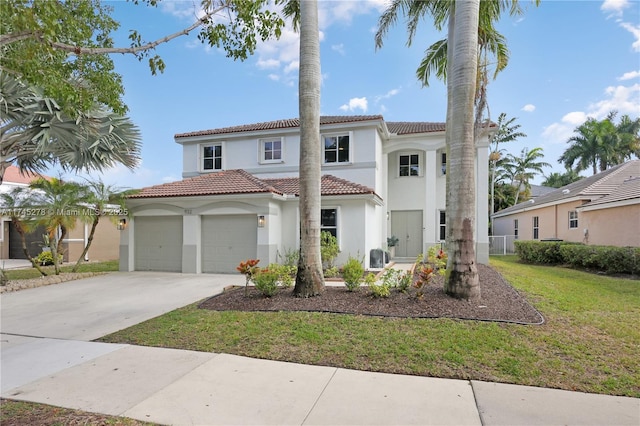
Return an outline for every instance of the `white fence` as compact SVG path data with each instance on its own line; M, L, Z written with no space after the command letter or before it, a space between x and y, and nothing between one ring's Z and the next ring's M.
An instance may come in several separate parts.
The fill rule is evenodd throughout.
M489 236L489 255L502 255L515 254L515 248L514 241L518 239L516 235L507 235L505 236Z

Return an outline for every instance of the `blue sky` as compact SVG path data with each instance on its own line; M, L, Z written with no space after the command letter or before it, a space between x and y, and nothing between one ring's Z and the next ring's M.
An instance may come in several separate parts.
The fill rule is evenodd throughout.
M502 111L517 120L527 137L503 147L516 155L523 148L543 147L546 161L552 165L546 172L564 171L557 161L574 129L588 117L604 118L611 109L636 117L640 116L640 0L573 1L543 0L537 9L528 1L520 1L527 11L518 18L504 17L497 26L506 38L511 53L509 65L489 86L488 98L491 117L494 121ZM141 128L143 139L142 164L133 174L123 167L110 170L102 178L107 182L120 186L137 188L181 179L182 153L172 136L177 133L297 117L298 36L288 28L279 40L260 44L255 54L244 62L230 60L221 50L199 43L195 35L180 37L155 49L167 64L164 74L152 76L145 62L139 62L131 55L114 55L116 69L123 77L130 118ZM373 37L379 15L385 6L385 0L320 1L322 82L321 111L323 115L382 114L387 121L444 121L446 110L446 91L443 83L434 79L429 87L422 88L415 78L415 71L426 47L445 36L436 31L429 20L423 21L412 46L406 47L406 31L402 19L389 33L382 49L376 51ZM117 46L127 46L128 30L136 28L147 42L178 31L195 22L199 1L165 1L155 8L120 1L106 2L115 8L113 16L122 24L115 38Z

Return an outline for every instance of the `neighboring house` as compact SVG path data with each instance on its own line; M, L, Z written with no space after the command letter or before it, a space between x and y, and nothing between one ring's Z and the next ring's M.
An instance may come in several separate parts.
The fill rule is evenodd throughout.
M183 147L183 181L145 188L128 199L127 206L133 216L122 235L121 248L121 270L153 270L195 273L208 272L234 272L238 263L248 258L259 258L262 266L279 260L277 256L298 248L300 224L298 205L299 119L291 119L179 134L174 139ZM341 252L335 264L343 264L350 255L364 258L365 267L370 267L371 250L386 249L387 236L396 235L399 239L395 256L413 259L432 245L441 244L446 234L445 190L446 182L446 165L444 123L412 122L386 122L381 115L368 116L321 116L322 201L321 228L336 235ZM488 181L487 134L478 143L476 167L477 223L478 261L488 263L487 206Z
M113 223L105 216L99 223L91 246L88 255L88 259L102 261L119 259L119 243L120 237L117 225ZM1 209L13 206L0 206L0 259L25 259L20 236L11 222L11 218L7 215L2 214ZM75 262L83 252L90 230L90 225L78 221L74 229L69 230L68 236L63 242L64 260ZM16 166L9 166L4 175L3 182L0 186L0 192L7 192L16 187L22 187L27 188L32 181L42 177L46 179L49 177L26 173L22 174ZM25 237L30 255L34 257L38 255L44 245L43 235L47 232L40 227Z
M514 236L521 240L536 240L553 239L597 245L631 246L640 247L640 160L633 160L568 185L549 193L498 212L493 215L495 236Z

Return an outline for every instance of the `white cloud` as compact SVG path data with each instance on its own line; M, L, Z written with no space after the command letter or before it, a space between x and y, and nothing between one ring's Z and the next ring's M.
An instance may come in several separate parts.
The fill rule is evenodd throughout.
M531 104L525 104L527 105L523 106L522 111L528 112L532 112L535 111L536 108L535 105Z
M339 52L338 53L343 56L345 55L344 44L340 43L340 44L330 46L333 51Z
M617 79L620 81L624 81L633 79L638 78L640 78L640 70L636 71L633 71L625 73L620 77Z
M348 104L343 104L345 105L340 106L340 109L344 111L353 111L357 109L364 111L362 112L366 112L368 108L368 102L366 97L361 97L363 98L353 98L349 100Z
M591 114L597 118L604 118L611 111L615 110L621 114L628 114L634 117L640 116L640 84L637 83L631 86L611 86L606 88L605 92L606 98L590 105Z
M259 69L276 69L280 67L280 61L279 61L275 59L270 59L262 60L264 59L259 59L256 65L257 65Z
M602 11L610 14L610 16L621 16L624 10L630 5L628 0L605 0L601 6Z
M620 22L620 26L627 30L634 36L635 40L632 45L633 50L637 52L640 52L640 25L635 25L630 23L624 22Z

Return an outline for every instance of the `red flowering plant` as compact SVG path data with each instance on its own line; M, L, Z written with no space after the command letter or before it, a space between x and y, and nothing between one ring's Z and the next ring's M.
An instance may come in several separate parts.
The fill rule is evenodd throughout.
M413 285L417 290L416 297L421 299L424 293L424 289L429 283L433 276L434 269L430 266L426 265L422 265L418 272L418 276L416 280Z
M438 246L429 247L425 262L423 255L419 256L416 262L418 268L417 277L413 285L417 290L416 295L417 298L421 298L424 294L424 290L431 281L435 273L444 276L446 272L447 258L447 253Z
M249 259L243 262L240 262L236 269L241 273L245 275L246 280L245 285L245 296L249 295L248 294L248 285L253 277L260 269L257 265L260 261L257 259Z

